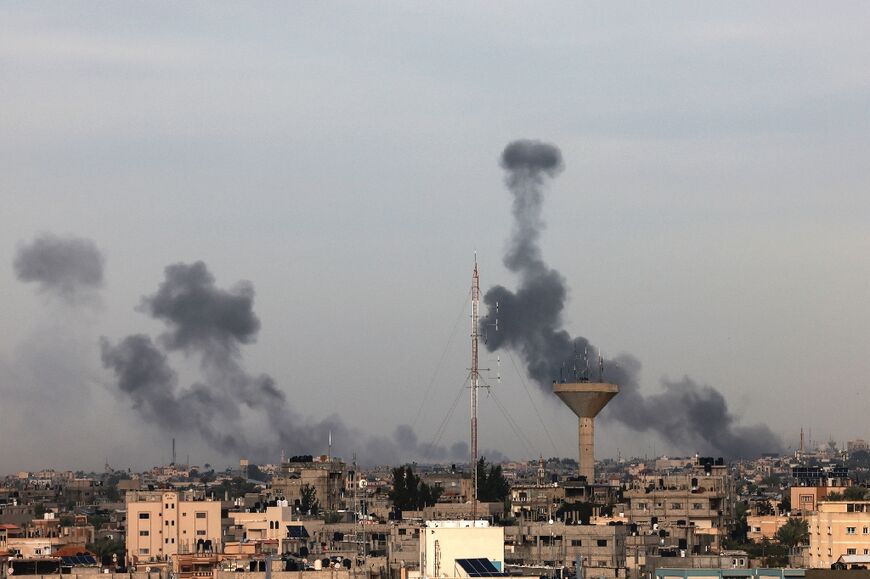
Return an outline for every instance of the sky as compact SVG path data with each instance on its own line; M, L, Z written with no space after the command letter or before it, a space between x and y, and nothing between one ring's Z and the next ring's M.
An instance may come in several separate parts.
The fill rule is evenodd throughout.
M187 347L171 340L180 320L149 307L169 281L166 266L202 262L214 281L205 288L217 303L244 301L248 330L217 339L242 385L274 383L281 406L241 404L239 415L226 417L252 441L273 436L263 413L278 414L291 439L299 429L314 433L310 453L327 452L329 429L338 452L365 454L370 440L386 459L405 460L415 447L393 431L408 424L420 445L467 442L468 293L475 250L484 291L497 284L515 288L519 277L503 263L514 221L500 154L514 139L539 139L559 147L565 168L543 184L541 253L564 278L569 294L560 319L565 330L591 339L608 357L629 353L642 364L640 391L652 396L685 377L719 390L737 424L765 425L792 447L802 425L819 442L865 437L870 340L870 194L870 42L867 4L818 2L614 3L30 2L0 2L0 398L0 472L42 468L143 467L168 461L173 433L181 456L197 464L233 464L241 451L220 451L195 428L158 423L118 381L120 347L127 335L146 335L170 368L173 397L199 383L240 397L231 384L213 385L214 341ZM493 457L576 456L576 418L528 376L517 352L484 352L490 391L481 394L481 446ZM596 428L598 457L704 452L703 447L627 427L604 410ZM83 246L85 274L72 273L74 288L38 276L16 261L43 240ZM62 256L54 268L72 268L80 254Z

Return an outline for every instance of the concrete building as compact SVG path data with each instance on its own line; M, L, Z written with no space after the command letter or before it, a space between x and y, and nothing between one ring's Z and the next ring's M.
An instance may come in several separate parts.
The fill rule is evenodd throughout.
M229 512L228 516L232 521L232 530L236 540L243 541L254 541L277 540L279 546L278 553L284 553L284 543L288 536L288 527L293 521L293 509L288 506L270 506L262 510L243 512Z
M783 513L779 515L750 515L746 516L748 529L747 534L747 538L758 543L764 539L774 540L779 528L785 524L789 517Z
M578 560L588 569L587 575L598 577L626 577L626 539L628 532L628 527L624 525L569 525L554 522L553 524L545 523L525 523L505 528L505 557L508 564L522 566L567 567L575 567Z
M793 486L790 490L790 498L792 513L799 515L801 514L806 515L817 510L820 502L826 500L827 496L832 493L841 494L849 487L843 486Z
M733 478L721 459L715 461L699 458L690 473L667 475L643 475L636 478L624 489L625 513L630 521L642 529L664 529L674 534L682 531L688 540L687 549L699 553L717 552L721 549L722 543L736 524L735 515L735 486Z
M818 509L807 517L810 543L806 560L809 567L816 568L830 568L842 555L870 555L870 501L823 501L818 504Z
M23 527L31 522L35 513L33 505L23 505L13 502L0 504L0 524L9 524Z
M347 471L345 464L338 460L325 457L315 459L282 463L278 474L272 480L272 494L274 498L287 500L296 512L301 507L302 495L302 488L306 486L313 487L321 510L330 511L335 511L345 507L344 502Z
M126 546L128 563L133 564L165 560L172 555L202 552L220 552L222 540L221 529L221 503L207 499L192 491L161 490L157 491L131 491L126 494L127 520Z
M488 559L500 571L504 571L505 544L504 539L505 528L489 526L485 521L428 521L421 531L419 568L423 576L434 578L467 576L457 562L464 559Z

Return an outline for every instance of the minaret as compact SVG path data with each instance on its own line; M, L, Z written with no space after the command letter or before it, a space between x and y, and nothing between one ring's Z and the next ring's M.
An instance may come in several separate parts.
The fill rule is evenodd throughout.
M800 437L799 454L798 458L802 458L804 454L804 432L803 427L801 427L800 432Z
M472 521L476 520L477 503L478 459L478 430L477 417L479 378L479 306L480 298L479 273L475 253L475 260L472 278L471 299L471 371L470 375L471 389L471 451L472 473Z

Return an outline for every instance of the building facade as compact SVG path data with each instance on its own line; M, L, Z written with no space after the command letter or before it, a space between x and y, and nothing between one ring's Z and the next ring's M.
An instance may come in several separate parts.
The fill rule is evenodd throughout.
M128 563L133 564L166 560L173 555L203 552L221 552L221 502L206 499L191 491L162 490L158 491L131 491L126 494L127 518L127 529L126 544Z

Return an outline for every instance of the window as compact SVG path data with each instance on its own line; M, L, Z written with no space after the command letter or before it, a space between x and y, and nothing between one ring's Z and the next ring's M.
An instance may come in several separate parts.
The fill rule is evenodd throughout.
M856 533L856 527L847 527L846 530L846 534L851 535L857 534Z
M577 547L582 546L582 540L578 539L572 539L571 542L571 546Z
M170 523L167 519L165 522L165 526L169 526Z
M206 535L206 531L204 530L197 530L196 533L199 536L204 536Z
M175 522L173 519L171 522L171 526L175 527L173 526L175 526Z
M165 544L169 544L169 538L166 538L165 540Z
M186 512L182 512L182 516L185 517L186 517Z
M856 555L857 553L857 549L855 548L848 548L846 554L849 555Z
M406 535L406 532L407 530L403 528L401 528L398 530L398 534L401 535Z
M139 519L149 519L150 517L150 513L146 512L140 512L138 516Z
M207 517L207 513L205 512L196 512L195 517L198 519L203 519Z
M672 504L671 502L671 509L681 509L682 507L682 503L677 502L673 502Z
M867 527L863 527L862 531L864 535L869 534L870 534L870 528Z
M148 555L149 553L149 549L147 548L140 548L139 551L140 555Z
M139 532L139 536L142 537L146 537L150 535L149 531L147 530L140 530Z
M648 508L648 504L644 502L638 503L638 509L641 511L646 511Z
M870 554L870 550L869 550L865 548L863 551L863 554L866 555Z
M171 543L174 544L175 542L175 538L171 538Z
M600 547L606 547L608 543L609 542L605 539L598 539L597 542L597 546Z
M703 503L693 503L692 508L695 510L700 510L704 509L704 507Z

